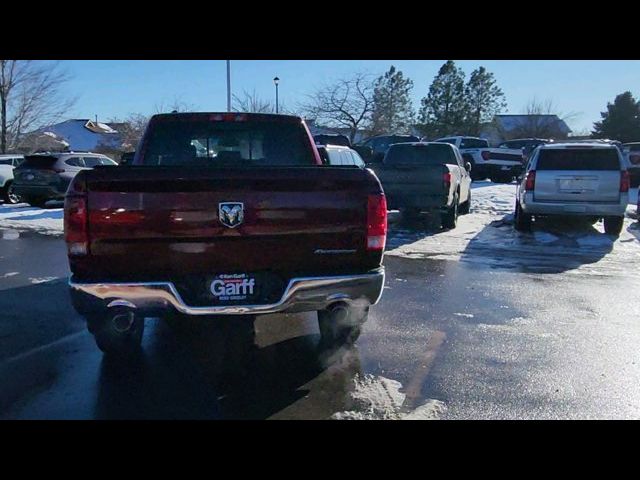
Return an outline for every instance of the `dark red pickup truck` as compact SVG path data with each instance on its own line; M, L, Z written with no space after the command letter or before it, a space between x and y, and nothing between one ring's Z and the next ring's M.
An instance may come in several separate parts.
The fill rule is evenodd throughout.
M234 113L183 113L156 115L151 120L131 164L115 168L98 168L77 174L65 198L65 233L71 270L70 289L74 306L86 319L99 347L108 354L123 354L139 349L145 317L169 315L208 316L215 322L218 315L252 315L279 312L317 311L323 343L355 342L370 306L378 301L385 281L382 262L386 233L386 202L380 183L373 172L355 167L323 166L305 123L296 116Z

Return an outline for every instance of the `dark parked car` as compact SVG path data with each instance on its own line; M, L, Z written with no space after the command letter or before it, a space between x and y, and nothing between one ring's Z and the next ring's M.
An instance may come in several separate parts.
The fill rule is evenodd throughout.
M514 139L503 142L498 145L498 148L515 149L522 149L522 151L526 161L529 157L532 152L537 146L555 142L553 139L531 138L524 138L522 139Z
M350 139L346 135L338 134L318 134L313 136L314 140L317 145L336 145L350 147L352 146Z
M99 348L110 355L127 354L139 349L146 316L170 316L179 324L203 316L208 321L253 328L253 316L281 312L317 311L322 345L332 346L355 342L371 306L379 300L384 282L383 253L386 239L387 217L386 199L379 181L369 169L324 166L303 121L297 116L241 113L178 113L152 116L132 164L126 168L99 168L80 172L71 183L65 201L65 235L71 272L70 287L73 306L84 316Z
M48 153L29 155L25 156L25 160L14 170L14 192L21 197L23 201L33 206L42 207L50 200L63 199L71 181L79 172L99 166L114 166L118 164L105 155L87 152L65 152L61 153Z
M442 226L446 228L456 228L458 213L469 214L471 202L471 189L470 164L465 164L457 147L446 143L424 143L395 144L390 147L381 165L376 166L375 170L381 182L387 197L389 208L401 210L405 215L413 217L424 211L441 213Z
M402 143L420 142L419 138L412 135L381 135L379 136L372 137L361 143L360 146L371 148L371 157L368 161L364 155L363 157L369 162L376 163L382 162L383 158L391 144Z

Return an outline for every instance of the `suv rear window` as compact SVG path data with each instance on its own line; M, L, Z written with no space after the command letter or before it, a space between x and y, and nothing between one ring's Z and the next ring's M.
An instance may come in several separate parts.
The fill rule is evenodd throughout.
M467 138L463 138L459 147L463 149L476 148L488 148L489 146L488 141L483 139Z
M315 158L306 131L301 123L258 121L211 121L203 119L161 120L151 125L143 155L142 165L219 167L224 166L306 166L315 164Z
M53 156L39 155L32 156L25 156L25 160L16 168L37 169L47 169L52 168L55 163L57 162L58 158Z
M441 144L407 145L400 144L392 146L385 157L384 162L385 165L434 165L457 164L457 159L453 150L449 145Z
M541 170L619 170L621 169L618 156L618 150L614 148L597 148L595 149L557 149L541 150L538 159L536 169Z

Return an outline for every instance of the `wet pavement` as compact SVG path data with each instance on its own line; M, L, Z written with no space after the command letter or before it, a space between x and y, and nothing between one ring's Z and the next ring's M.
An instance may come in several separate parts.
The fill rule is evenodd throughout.
M181 418L214 419L439 418L450 419L503 418L640 418L640 304L636 299L640 284L637 256L624 256L625 268L599 269L596 275L575 275L581 264L598 265L616 252L618 244L604 242L595 255L560 256L546 261L555 268L536 270L540 255L506 263L499 245L476 252L469 246L457 260L386 255L387 280L381 303L373 308L357 347L323 354L316 349L319 337L315 314L265 316L256 318L254 335L230 322L200 322L186 326L148 318L141 356L124 365L105 361L69 304L66 285L67 265L62 238L2 229L0 241L0 419ZM390 239L404 238L399 233L409 231L412 236L437 235L410 225L393 225ZM465 255L481 255L496 262L465 261ZM558 238L563 239L562 227L553 227ZM535 242L535 234L517 241Z

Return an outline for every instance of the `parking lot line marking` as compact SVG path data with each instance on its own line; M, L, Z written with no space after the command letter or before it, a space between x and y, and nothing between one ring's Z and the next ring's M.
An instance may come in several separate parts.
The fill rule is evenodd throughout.
M10 358L4 360L0 363L0 367L3 367L15 362L22 360L32 355L43 351L49 348L54 347L72 340L86 333L84 329L83 330L70 334L52 342L44 345L39 346Z
M405 399L402 405L401 410L405 412L412 410L420 396L421 390L439 350L443 343L446 337L445 331L434 331L426 344L425 353L422 357L418 368L405 390Z

